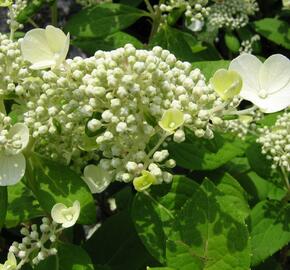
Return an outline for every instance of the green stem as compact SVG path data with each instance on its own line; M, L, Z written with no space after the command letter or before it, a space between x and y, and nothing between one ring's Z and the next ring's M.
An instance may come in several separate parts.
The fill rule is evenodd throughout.
M156 14L155 13L153 8L149 0L144 0L147 8L148 10L151 14L152 15Z
M56 27L58 24L58 15L57 4L57 0L55 0L52 5L51 8L51 21L52 25Z
M155 35L158 31L161 21L162 15L161 11L159 7L163 2L162 0L159 2L159 6L154 10L154 9L150 3L149 0L145 0L146 5L148 10L149 10L151 14L151 18L153 19L152 26L149 38L149 42L150 44L152 40Z
M281 166L282 177L284 181L285 185L287 189L287 193L282 200L282 202L288 203L288 202L290 199L290 187L288 175L284 168Z
M170 134L166 133L159 139L159 140L156 145L152 148L150 152L148 153L146 158L147 160L144 164L144 169L146 169L150 162L150 159L152 155L156 152L161 145Z
M287 172L285 170L281 165L281 170L284 181L287 188L290 193L290 185Z
M2 99L0 99L0 112L6 115L6 108L5 110L4 100Z
M35 21L33 19L29 18L28 17L28 21L33 27L38 28L40 27L35 23Z

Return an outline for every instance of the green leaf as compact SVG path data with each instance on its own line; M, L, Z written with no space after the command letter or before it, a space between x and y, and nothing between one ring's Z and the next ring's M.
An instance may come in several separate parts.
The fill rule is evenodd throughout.
M58 254L48 258L37 265L36 270L48 270L46 269L55 270L94 270L94 268L91 259L87 253L82 247L66 243L62 243L57 246Z
M224 37L226 46L227 46L230 51L234 53L239 53L239 50L241 45L239 39L231 32L227 32Z
M217 189L223 193L224 195L221 199L221 200L225 200L224 204L225 210L225 212L231 214L231 216L235 219L237 219L237 221L244 222L247 217L248 217L250 213L250 209L247 200L245 191L242 187L237 180L230 175L226 173L221 177L219 179L217 185Z
M249 146L246 151L246 155L248 159L250 165L253 171L254 171L260 176L267 180L274 179L275 177L275 173L271 168L272 163L270 160L266 159L266 155L262 155L261 145L257 143L253 142Z
M9 228L14 227L21 223L37 217L44 216L45 214L44 212L30 190L22 183L24 182L20 182L15 185L8 187L8 191L9 195L8 200L7 216L6 217L5 226Z
M174 220L178 212L182 207L191 197L199 186L194 181L182 176L174 176L170 191L165 195L159 196L152 190L149 194L145 195L142 193L138 193L135 197L132 207L132 217L138 234L146 248L160 263L165 264L165 252L166 240L168 236Z
M144 247L135 230L134 225L131 219L130 211L126 210L118 213L105 220L103 224L83 246L90 255L93 261L94 265L106 266L113 270L144 270L149 265L156 265L156 261L151 256ZM133 256L129 256L129 254L133 254Z
M7 199L8 201L7 187L5 186L1 186L0 189L0 231L1 231L3 224L4 226L7 210Z
M184 176L174 176L172 183L172 185L170 191L165 195L158 199L158 202L162 205L172 213L172 215L176 216L177 214L184 205L193 195L199 187L197 183L190 179Z
M153 267L147 267L147 269L145 270L175 270L175 269L167 267L157 267L151 268Z
M280 20L272 18L266 18L261 20L253 22L253 26L256 32L263 36L269 40L288 49L290 49L290 26L287 22Z
M253 209L251 213L251 219L250 224L251 228L252 248L252 264L253 266L257 265L272 255L290 242L290 206L285 204L285 205L278 201L262 201L256 205Z
M217 61L205 61L195 62L193 63L193 67L196 67L200 69L205 76L208 81L214 74L218 69L228 69L228 68L230 61L224 60L219 60Z
M55 0L29 0L27 4L24 9L21 10L17 17L17 21L21 23L25 23L35 14L40 10L42 6L48 3L51 3Z
M168 50L172 53L178 58L182 60L188 61L192 61L194 60L193 55L191 48L188 44L186 38L187 35L190 35L192 40L193 38L195 43L198 41L192 37L193 36L189 34L181 31L175 28L170 27L166 25L164 25L164 26L160 28L157 34L155 35L150 44L150 47L156 46L160 46L164 49Z
M182 143L169 143L168 149L173 159L175 159L178 165L184 168L192 170L212 170L220 167L237 156L241 156L244 152L245 145L239 138L223 137L220 135L216 134L214 139L210 140L202 139L194 137L189 143L189 141Z
M269 114L266 114L262 119L257 122L260 125L264 126L268 126L268 127L272 126L276 123L278 116L282 115L283 114L283 110L282 112L278 112Z
M270 181L263 178L258 175L257 173L253 172L249 172L246 176L244 181L248 181L251 186L252 184L252 190L247 191L253 193L254 193L257 198L261 201L267 199L280 200L286 195L287 191L276 185Z
M227 200L223 198L224 194L217 189L211 182L205 181L199 190L198 189L189 201L184 205L176 219L176 223L173 227L172 232L167 242L167 248L166 252L167 258L167 266L182 270L189 270L193 269L198 270L202 269L219 270L230 270L235 269L244 270L248 270L250 266L250 252L248 232L245 224L236 220L232 213L228 213L228 207L225 206L232 200Z
M126 28L134 23L135 21L144 16L148 16L148 13L136 8L126 5L110 3L104 3L106 4L97 5L83 9L78 13L70 18L65 27L65 30L75 36L80 38L93 38L105 36L119 31Z
M150 197L142 193L137 193L134 199L132 206L132 216L137 232L143 243L152 256L157 259L160 263L165 264L165 234L162 226L162 222L156 211L155 207Z
M32 189L35 195L43 209L50 213L53 206L57 203L63 203L68 206L72 205L74 201L79 200L81 207L81 212L77 223L86 224L93 224L96 220L96 211L93 197L87 186L80 176L66 166L60 164L38 156L33 157L34 172L33 170L34 180L32 185Z
M103 38L90 39L86 39L80 38L72 41L73 45L74 45L82 49L83 51L89 55L93 55L97 50L106 50L104 51L113 50L122 47L127 44L130 43L139 49L143 47L142 43L139 40L132 36L126 33L122 32L117 32L115 33L110 35Z
M120 0L120 1L121 4L125 4L131 6L137 7L143 0Z

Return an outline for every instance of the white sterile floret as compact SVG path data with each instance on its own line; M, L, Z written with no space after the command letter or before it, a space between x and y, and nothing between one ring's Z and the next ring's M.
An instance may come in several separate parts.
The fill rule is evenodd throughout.
M49 25L44 29L38 28L28 31L21 42L21 49L23 58L28 61L32 63L30 69L38 69L53 68L57 67L62 64L66 57L69 49L70 35L68 34L66 35L59 29Z
M74 226L74 225L78 219L80 214L80 205L79 201L75 201L71 207L67 207L67 206L61 203L55 204L52 209L51 212L51 216L53 220L54 221L59 224L61 224L63 228L68 228Z
M0 136L1 140L0 147L0 186L4 186L13 185L20 181L25 174L26 164L24 156L21 152L27 147L29 140L29 130L26 125L21 123L17 123L9 129L9 132L5 132L5 130L1 130L1 125L0 128Z
M4 264L0 264L0 270L16 270L17 268L17 261L15 255L11 252L9 252L7 258L7 259Z
M106 189L112 181L112 177L111 173L106 170L104 170L99 164L98 166L94 165L89 165L85 167L84 171L84 175L83 179L87 184L89 188L92 193L100 193Z
M260 108L261 111L265 113L272 113L277 112L286 108L290 105L290 62L288 58L280 54L272 55L263 63L255 56L248 54L242 54L231 62L229 69L239 73L243 80L243 86L240 95L243 98L250 101L255 105Z

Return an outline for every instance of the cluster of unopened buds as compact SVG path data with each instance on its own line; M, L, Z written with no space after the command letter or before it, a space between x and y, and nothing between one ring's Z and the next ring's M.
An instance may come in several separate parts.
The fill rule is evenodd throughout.
M280 167L284 168L285 171L289 173L290 171L290 112L286 112L279 116L275 124L271 127L264 127L259 129L260 134L261 134L257 141L262 145L262 153L265 154L268 159L273 161L273 166L272 164L273 169Z
M249 20L249 16L254 15L257 10L259 9L258 4L255 0L215 0L215 3L211 7L211 11L208 17L210 26L214 28L219 28L226 27L232 29L237 29L242 27L248 24Z
M22 29L23 27L23 25L18 22L17 19L17 18L20 13L27 5L27 1L25 0L14 0L16 1L10 0L1 0L0 3L0 7L8 7L8 11L7 16L8 16L7 23L10 27L12 36L13 36L13 33L18 29Z
M250 55L253 51L253 49L254 43L260 40L260 36L259 35L255 35L253 36L249 39L248 40L244 40L241 42L241 46L239 50L240 54L245 53L249 53Z
M188 27L189 28L193 31L199 31L203 28L205 18L209 15L210 9L211 8L207 6L208 4L208 0L167 0L159 6L159 8L164 14L172 12L175 9L180 9L185 11L186 23Z
M80 205L78 201L75 201L71 207L67 207L61 203L56 204L51 211L52 220L46 217L42 217L42 224L38 226L35 224L23 227L20 232L23 236L21 243L15 242L10 246L7 260L4 264L0 264L0 270L17 270L21 269L23 265L30 262L34 265L36 265L50 256L57 254L57 241L59 236L64 229L74 225L79 217L80 213Z

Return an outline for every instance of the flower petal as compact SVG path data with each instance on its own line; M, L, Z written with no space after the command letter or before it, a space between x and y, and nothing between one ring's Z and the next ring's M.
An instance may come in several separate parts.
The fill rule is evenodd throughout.
M271 56L264 62L264 63L261 68L259 74L259 78L261 89L262 90L266 90L267 93L270 94L280 90L288 84L290 80L290 62L288 58L280 54L276 54ZM290 97L290 92L289 94L289 99Z
M271 95L264 99L259 98L259 99L256 103L256 104L260 109L262 112L267 113L274 113L282 110L290 106L290 81L284 88L277 92Z
M13 185L20 181L23 176L24 176L26 167L26 162L24 157L22 153L20 153L16 155L0 155L0 186L6 186Z
M67 37L62 30L53 26L49 25L45 28L45 31L46 41L52 52L57 53L61 53L65 47L67 42Z
M85 167L84 172L84 180L87 184L92 193L100 193L106 189L109 185L111 183L112 179L111 175L107 172L103 170L100 166L90 165L89 165Z
M17 266L17 261L15 255L11 252L9 252L7 257L7 261L8 260L10 265L13 266Z
M62 211L67 209L67 208L64 204L60 203L58 203L54 205L51 211L51 216L53 220L57 223L61 224L65 222L67 222L67 221L64 217Z
M236 58L230 63L229 70L233 70L237 72L242 78L243 82L243 86L241 91L240 94L243 98L249 100L247 97L249 93L247 92L253 92L257 93L260 91L259 78L259 71L262 65L262 62L256 57L250 54L242 54Z
M41 61L37 62L30 66L31 69L36 70L50 68L52 66L56 65L56 64L55 60L43 60L45 61Z
M242 79L239 74L235 71L233 70L220 69L215 72L214 76L210 79L210 82L213 88L223 100L226 100L231 99L239 94L242 88Z
M63 48L60 53L59 57L56 59L56 63L55 66L57 67L62 63L63 63L66 58L67 55L69 50L70 42L70 34L68 33L66 37L66 41Z
M170 133L173 133L174 131L175 130L184 124L184 113L176 109L167 109L163 114L163 115L161 119L158 123L161 128L166 131Z
M22 145L21 149L18 150L21 151L26 148L29 142L29 136L30 136L28 127L25 124L21 123L16 123L15 125L10 128L9 133L9 137L11 138L16 135L20 136L20 140Z
M32 64L53 59L53 53L48 45L44 29L37 28L27 32L23 39L21 43L21 48L22 54L24 59L32 63Z

